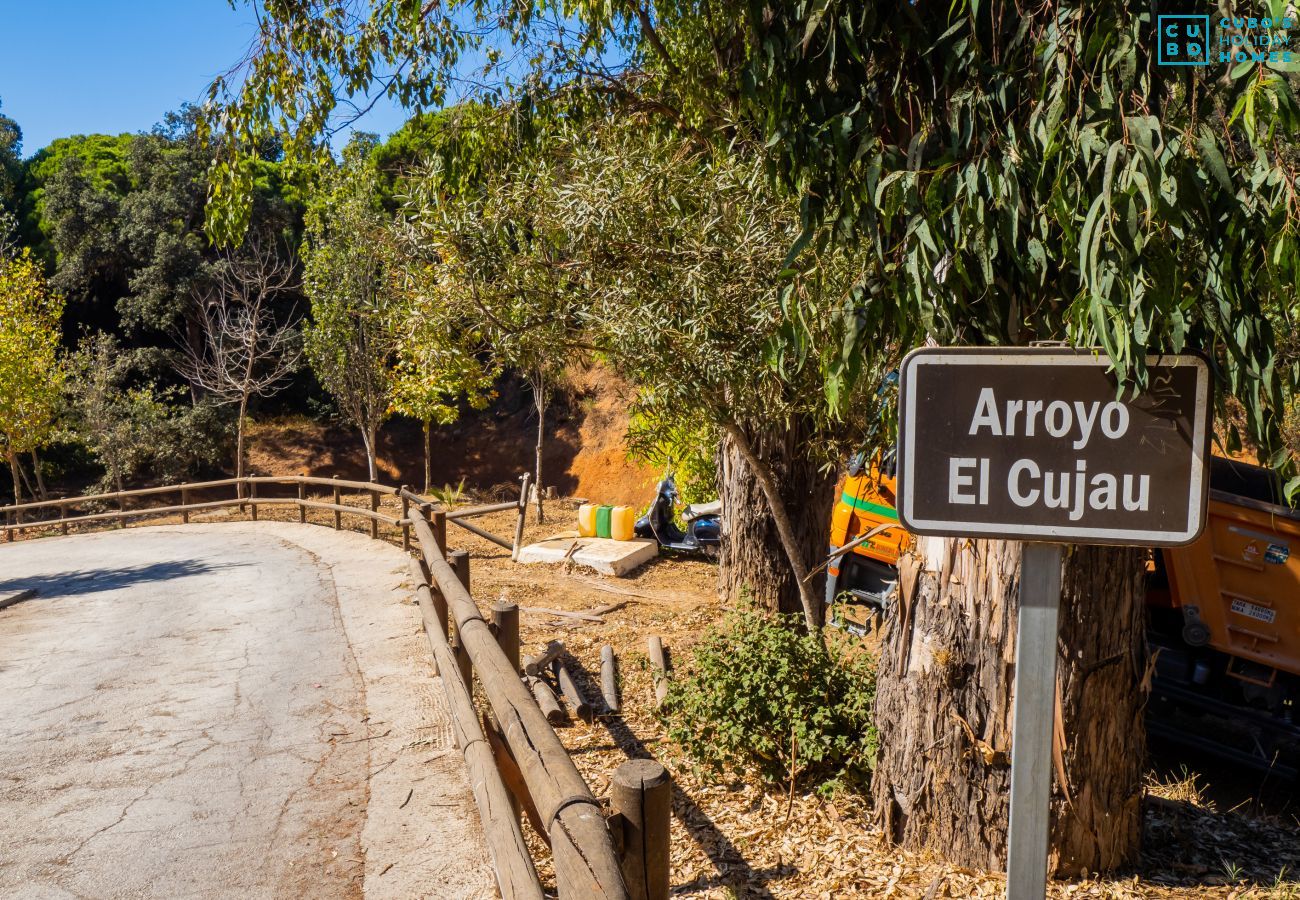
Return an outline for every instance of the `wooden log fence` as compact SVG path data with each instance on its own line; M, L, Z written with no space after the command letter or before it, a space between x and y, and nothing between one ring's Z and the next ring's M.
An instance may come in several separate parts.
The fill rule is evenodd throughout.
M371 483L300 476L250 476L244 477L31 502L3 507L4 521L0 527L7 541L26 531L57 526L62 534L69 534L69 526L107 522L124 525L126 520L180 514L183 524L189 524L193 513L235 507L249 510L252 518L257 521L260 507L279 505L297 505L300 521L306 521L306 509L319 509L333 512L336 528L341 528L342 515L354 515L370 520L372 536L377 536L380 523L397 528L409 527L407 520L379 512L380 501L383 496L398 496L400 489ZM167 494L179 495L180 502L153 506L136 504L129 506L127 501L159 497ZM363 494L369 499L369 508L347 505L342 502L342 490ZM234 497L191 502L195 493L206 493L234 487ZM269 496L259 492L259 486L297 487L297 496ZM333 494L333 502L307 499L308 487L330 488ZM117 509L75 514L75 507L113 507ZM40 517L40 512L55 511L56 517Z
M456 511L435 510L432 503L406 489L335 478L252 476L43 501L1 508L7 541L25 530L58 527L65 535L70 525L178 515L187 523L195 512L233 507L246 508L255 519L261 506L296 505L299 522L306 522L309 509L331 512L337 530L345 514L369 519L371 537L378 537L380 523L401 529L404 544L419 549L410 566L424 630L452 714L454 738L465 759L500 892L505 900L539 900L545 896L523 835L517 810L522 810L551 850L558 897L629 899L623 872L635 873L638 880L634 896L657 896L658 858L667 858L667 833L653 839L652 860L647 866L645 839L625 840L625 832L657 831L640 808L657 809L657 802L621 800L616 839L601 807L551 726L564 715L544 682L520 678L517 606L497 603L489 625L470 594L468 555L446 551L446 524L489 512L517 509L520 517L514 545L496 540L509 550L520 541L529 479L522 479L521 500ZM170 494L180 494L180 504L128 507L127 501ZM401 518L380 512L382 498L390 495L401 501ZM370 500L364 507L344 504L342 491L358 492ZM234 497L195 501L196 494L233 488ZM480 713L475 706L472 680L476 678L489 708ZM564 650L558 642L541 657L539 669ZM309 499L312 487L323 489L332 500ZM118 509L77 513L79 507L111 505ZM273 487L296 489L293 496L271 496ZM52 510L57 517L31 518Z

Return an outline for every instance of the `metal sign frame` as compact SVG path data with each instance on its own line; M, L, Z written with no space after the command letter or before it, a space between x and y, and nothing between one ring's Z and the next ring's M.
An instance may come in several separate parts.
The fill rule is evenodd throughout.
M1191 501L1197 515L1181 533L1081 526L1043 526L935 520L916 517L914 510L917 403L916 391L908 391L910 376L918 365L971 366L983 365L1040 367L1047 366L1084 366L1109 369L1109 360L1101 351L1064 348L921 348L908 353L900 367L900 422L897 484L899 521L914 534L1071 543L1158 546L1182 546L1196 541L1207 522L1212 388L1210 364L1201 353L1147 355L1147 366L1194 365L1198 368L1195 399L1197 418L1193 425Z

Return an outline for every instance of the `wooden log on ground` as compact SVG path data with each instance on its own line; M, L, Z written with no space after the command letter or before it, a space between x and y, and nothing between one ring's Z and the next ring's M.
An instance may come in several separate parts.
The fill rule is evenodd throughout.
M418 517L413 524L433 579L442 590L501 729L504 738L526 782L551 839L558 894L561 900L595 898L623 900L628 897L618 859L600 806L525 685L510 666L469 593L462 587L450 565L443 559L431 528Z
M429 587L421 584L417 589L417 595L430 647L442 673L441 680L449 707L456 742L463 754L499 888L503 898L518 898L522 900L543 900L543 893L518 821L511 808L511 795L501 777L493 750L482 729L467 686L459 675L451 649L436 620Z
M594 721L594 712L592 706L573 678L568 668L560 658L553 662L553 671L562 693L577 716L588 723Z
M541 607L524 606L519 608L522 612L582 620L597 623L603 623L604 619L600 615Z
M524 679L550 725L559 726L567 723L567 715L559 703L554 693L546 682L540 678L527 676Z
M617 684L617 665L612 646L605 644L601 650L601 689L606 708L613 713L617 713L620 708Z
M648 648L649 656L654 672L654 689L657 707L662 707L668 692L668 666L662 640L659 636L651 636L648 640Z
M523 668L525 674L535 677L539 676L549 667L551 663L565 652L565 645L559 641L550 641L544 651L540 654L525 658Z
M611 807L615 815L610 826L622 829L622 870L631 900L667 900L669 893L669 843L672 794L671 778L664 766L653 760L637 759L624 762L616 770L611 781L610 793Z

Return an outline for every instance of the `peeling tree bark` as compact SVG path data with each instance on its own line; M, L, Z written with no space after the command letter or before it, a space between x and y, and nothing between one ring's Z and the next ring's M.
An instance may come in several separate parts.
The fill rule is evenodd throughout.
M928 849L955 864L992 871L1005 868L1017 600L1021 545L1011 542L922 538L915 554L900 561L900 600L888 624L879 660L876 714L881 750L872 788L875 811L888 838L909 849ZM1064 554L1058 677L1061 716L1057 725L1050 868L1059 875L1115 870L1137 860L1145 738L1142 716L1146 698L1140 687L1145 668L1142 552L1132 548L1072 547Z

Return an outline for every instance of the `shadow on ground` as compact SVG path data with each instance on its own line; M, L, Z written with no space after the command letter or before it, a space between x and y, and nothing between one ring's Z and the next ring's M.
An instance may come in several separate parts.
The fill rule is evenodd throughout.
M1216 757L1154 739L1151 744L1153 773L1145 808L1140 874L1144 881L1172 887L1241 886L1292 890L1300 887L1300 820L1297 816L1300 785L1252 768L1224 762Z
M782 866L759 870L753 868L738 848L675 780L672 784L672 812L703 851L716 870L716 874L698 878L688 883L672 886L675 893L719 887L727 888L734 896L767 900L776 897L766 885L793 874L793 867ZM597 719L607 730L617 747L631 759L655 759L649 749L617 713L607 712L602 701L597 698L595 707L600 712ZM599 682L572 654L566 653L563 658L576 683L588 698L601 697Z
M11 578L0 581L0 593L35 590L39 597L72 596L114 590L149 582L175 580L243 566L240 564L213 564L197 559L187 559L112 568L70 571L48 575Z

